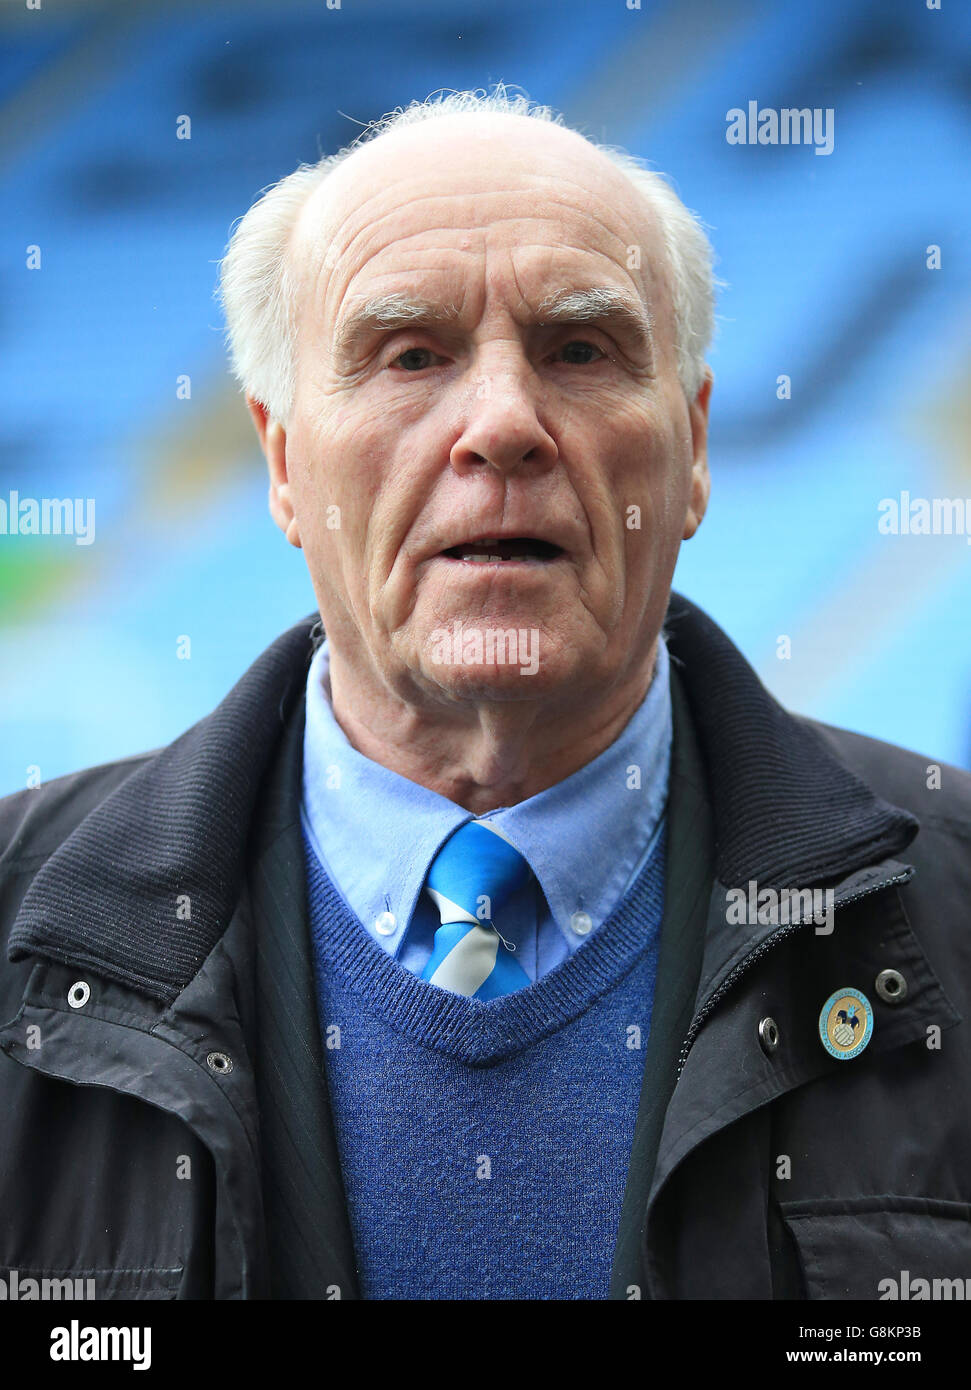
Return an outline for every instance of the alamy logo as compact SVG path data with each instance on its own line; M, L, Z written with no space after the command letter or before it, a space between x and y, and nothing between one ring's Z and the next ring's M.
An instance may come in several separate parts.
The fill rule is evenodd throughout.
M881 534L906 535L964 535L968 544L971 544L971 499L964 499L912 497L909 491L902 491L898 498L883 498L878 504L879 517L878 530Z
M151 1368L151 1327L119 1327L83 1326L75 1319L67 1326L54 1327L51 1331L50 1360L55 1361L131 1361L133 1370L146 1370Z
M95 538L95 498L75 498L71 499L23 497L15 490L9 493L6 499L0 497L0 535L23 536L74 535L76 545L91 545Z
M878 1282L879 1300L924 1301L971 1301L971 1278L937 1278L911 1277L909 1270L901 1270L898 1278L888 1277Z
M450 628L435 628L431 634L432 651L431 659L434 664L476 667L486 665L519 665L521 675L534 675L538 672L539 629L507 629L467 627L457 618Z
M731 108L726 114L726 142L736 145L813 145L816 156L832 154L835 141L835 108L760 108L757 101L749 100L746 108Z
M95 1279L69 1276L62 1277L46 1276L42 1277L22 1276L17 1269L11 1269L0 1275L0 1301L51 1301L95 1299Z
M816 924L815 935L830 935L834 928L835 893L832 888L820 889L759 888L756 880L750 880L746 888L730 888L726 894L726 922L730 925L785 925L812 922Z

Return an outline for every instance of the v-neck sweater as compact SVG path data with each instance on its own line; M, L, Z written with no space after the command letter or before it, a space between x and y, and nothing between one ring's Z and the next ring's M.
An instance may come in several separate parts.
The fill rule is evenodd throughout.
M304 838L315 975L326 1071L363 1297L375 1299L606 1299L649 1038L665 880L666 828L662 821L651 853L634 883L614 912L572 956L528 987L486 1002L457 995L423 981L380 949L344 901Z

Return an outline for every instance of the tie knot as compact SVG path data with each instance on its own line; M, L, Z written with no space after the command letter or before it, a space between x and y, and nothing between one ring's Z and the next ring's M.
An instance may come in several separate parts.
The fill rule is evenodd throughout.
M452 834L439 851L429 869L428 888L439 909L442 923L460 921L487 921L493 918L514 892L528 883L530 872L527 860L506 837L487 822L473 820L465 824Z

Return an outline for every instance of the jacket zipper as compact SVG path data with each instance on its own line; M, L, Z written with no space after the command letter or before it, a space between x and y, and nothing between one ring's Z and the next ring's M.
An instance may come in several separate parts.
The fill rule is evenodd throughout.
M797 922L786 926L771 935L732 969L692 1022L681 1050L676 1081L680 1078L690 1049L705 1020L717 1004L757 960L761 958L779 942L805 926L806 922ZM915 873L911 866L907 870L852 894L837 904L840 909L854 902L900 883L907 882Z

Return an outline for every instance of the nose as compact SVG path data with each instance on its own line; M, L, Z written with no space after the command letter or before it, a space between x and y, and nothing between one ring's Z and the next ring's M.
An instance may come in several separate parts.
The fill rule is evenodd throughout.
M525 371L480 377L465 424L450 453L450 461L456 472L465 473L489 464L503 474L527 470L541 472L553 467L558 457L557 445L539 417L527 375Z

